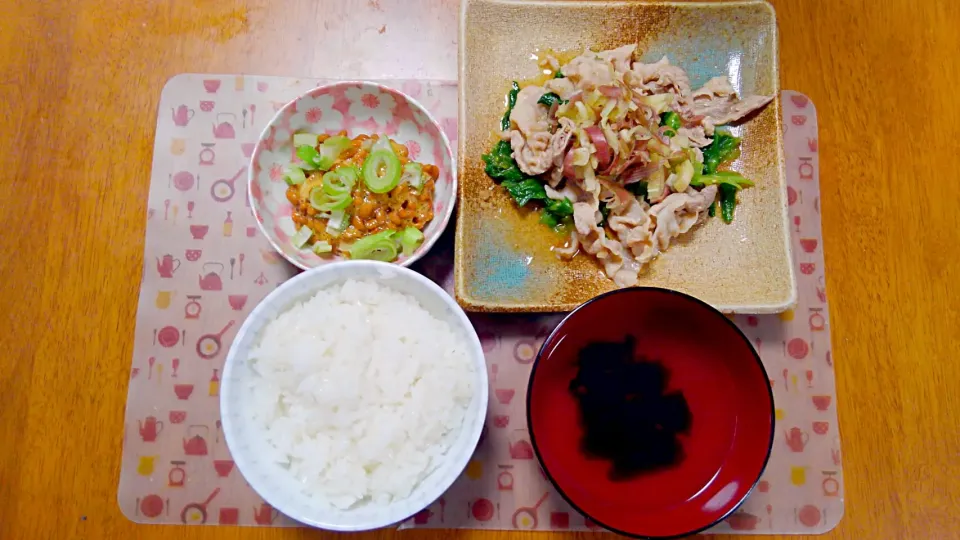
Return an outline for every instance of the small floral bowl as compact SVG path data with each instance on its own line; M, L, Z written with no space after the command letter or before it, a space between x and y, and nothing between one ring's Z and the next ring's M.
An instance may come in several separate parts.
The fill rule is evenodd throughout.
M350 138L363 134L380 134L406 146L411 159L421 163L437 165L439 172L434 194L434 217L423 231L425 238L419 248L409 256L400 256L394 263L409 266L427 252L440 236L449 222L456 199L457 181L450 144L437 121L418 102L399 91L370 82L340 82L315 88L298 97L280 109L263 131L252 154L248 175L249 201L259 227L276 251L291 263L305 270L343 259L338 256L321 257L310 250L295 248L291 240L296 231L292 218L293 205L286 198L287 185L283 178L283 169L294 161L295 151L291 136L298 132L335 134L344 130Z

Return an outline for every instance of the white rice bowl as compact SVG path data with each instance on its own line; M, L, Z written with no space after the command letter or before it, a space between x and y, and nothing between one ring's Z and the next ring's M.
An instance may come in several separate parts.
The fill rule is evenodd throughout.
M221 404L225 438L241 473L260 495L280 511L304 523L336 530L363 530L391 524L407 518L435 500L462 471L475 448L485 414L487 398L486 368L479 342L464 313L441 288L413 271L385 263L352 262L312 269L288 281L266 298L249 316L231 348L224 371Z

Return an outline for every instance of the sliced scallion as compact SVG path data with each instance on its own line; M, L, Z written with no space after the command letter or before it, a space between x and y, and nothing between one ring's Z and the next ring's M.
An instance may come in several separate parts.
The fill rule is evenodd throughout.
M306 179L305 174L302 169L293 165L291 165L284 168L284 180L289 185L298 185L303 183Z
M418 189L424 184L422 164L411 162L404 165L400 183L408 183L413 189Z
M383 150L375 150L365 160L363 166L363 175L364 181L370 191L377 193L386 193L390 191L398 185L401 175L402 169L400 161L394 153Z
M325 241L317 241L312 247L313 252L319 255L328 253L332 252L332 245Z
M293 143L294 147L299 147L304 145L312 147L316 147L318 143L318 135L310 133L295 133L293 136Z
M386 262L390 262L396 259L398 255L398 247L395 239L396 231L385 231L361 238L345 249L351 259L363 259L376 260Z
M399 241L402 247L403 253L406 256L411 256L422 243L424 239L423 233L415 227L408 227L399 234Z
M306 226L302 226L291 238L292 244L298 249L303 248L309 241L313 234L312 230Z

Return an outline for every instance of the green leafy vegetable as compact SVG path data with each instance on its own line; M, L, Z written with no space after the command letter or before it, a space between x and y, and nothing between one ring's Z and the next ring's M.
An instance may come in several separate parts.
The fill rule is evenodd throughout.
M600 202L599 206L599 210L602 216L600 223L598 223L598 226L602 226L606 224L610 214L610 210L604 202Z
M721 216L724 222L729 223L733 220L735 208L737 203L736 200L737 187L730 184L719 184L719 197Z
M548 200L545 206L546 211L559 218L570 216L573 214L573 206L571 201L566 197L562 200L554 200L552 199Z
M513 181L518 182L528 178L519 168L511 155L512 151L509 142L501 140L494 147L489 154L481 155L485 165L485 173L497 182L508 181Z
M549 92L542 95L538 101L538 103L546 106L551 107L555 104L559 104L566 103L566 100L562 100L558 94L551 92Z
M507 109L501 121L501 130L505 131L510 128L510 114L516 103L517 97L520 90L518 83L515 80L512 84L511 89L507 95Z
M551 228L555 228L561 223L570 219L568 219L573 213L573 203L566 197L561 200L547 199L540 220L540 222Z
M539 222L551 228L556 227L559 223L556 217L545 209L544 210L541 215Z
M648 194L647 182L641 181L626 186L626 189L633 194L639 197L646 198Z
M559 70L554 74L553 78L556 79L563 78L566 76Z
M673 111L668 111L660 114L660 126L668 126L674 130L678 130L681 126L681 120L679 114Z
M690 185L698 188L710 185L730 185L738 189L754 186L754 182L746 178L736 171L719 171L708 175L701 175L691 180Z
M537 180L533 178L527 178L520 181L505 180L501 184L513 198L518 206L522 207L532 200L543 200L547 199L546 193L542 184Z
M703 165L703 174L708 175L713 174L721 164L735 160L740 154L740 139L731 135L725 131L717 130L713 140L710 145L703 149L704 162Z

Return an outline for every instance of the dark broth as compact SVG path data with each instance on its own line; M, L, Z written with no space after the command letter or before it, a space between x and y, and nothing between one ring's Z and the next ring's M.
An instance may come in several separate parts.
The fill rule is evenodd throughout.
M689 433L693 417L681 391L667 391L669 374L662 364L636 355L636 338L629 334L622 342L593 341L581 349L578 355L578 368L576 377L570 383L569 389L578 403L583 434L581 442L582 451L589 456L609 460L611 464L608 475L611 480L628 480L644 472L674 465L684 458L683 448L678 435Z

